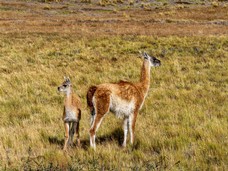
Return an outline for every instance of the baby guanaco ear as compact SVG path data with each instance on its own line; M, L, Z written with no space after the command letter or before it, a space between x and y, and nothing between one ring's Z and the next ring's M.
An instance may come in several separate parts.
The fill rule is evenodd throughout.
M70 80L69 75L66 80L70 82Z
M70 78L65 76L64 77L64 82L69 85L70 84L71 84Z
M70 80L69 76L65 77L67 76L64 76L64 80L66 81L70 81Z

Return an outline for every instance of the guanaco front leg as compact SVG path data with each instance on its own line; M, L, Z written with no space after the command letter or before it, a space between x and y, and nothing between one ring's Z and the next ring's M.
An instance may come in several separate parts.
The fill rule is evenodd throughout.
M66 151L67 150L67 146L69 139L69 123L65 122L64 124L65 130L65 141L63 150Z
M127 137L129 126L129 117L125 117L123 123L124 137L124 138L122 146L125 147L126 147Z
M129 124L130 138L130 142L133 146L134 140L134 138L135 134L134 136L135 128L136 119L138 112L139 111L135 111L134 114L135 115L130 115L129 120Z

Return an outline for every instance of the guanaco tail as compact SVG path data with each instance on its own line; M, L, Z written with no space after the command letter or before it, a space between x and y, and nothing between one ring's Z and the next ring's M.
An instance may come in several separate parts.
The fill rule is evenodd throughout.
M89 132L90 134L90 146L95 149L96 145L95 141L96 133L105 115L110 111L118 117L123 118L123 122L124 138L122 146L125 147L126 145L128 130L130 133L130 141L132 145L134 141L135 124L137 116L139 111L142 107L146 96L148 92L150 84L150 71L151 67L161 66L161 61L152 56L150 56L146 53L143 53L143 57L144 59L141 71L140 81L136 83L128 82L124 81L120 81L117 83L104 83L96 86L92 86L88 89L87 96L87 103L90 109L91 113L91 127Z
M67 150L67 146L73 144L73 137L75 133L77 141L79 147L80 146L79 131L79 124L81 117L81 103L79 98L73 91L72 85L70 80L68 76L68 78L64 77L64 82L58 87L58 91L61 92L63 92L65 95L64 105L63 114L63 119L65 131L65 141L63 149L65 151Z

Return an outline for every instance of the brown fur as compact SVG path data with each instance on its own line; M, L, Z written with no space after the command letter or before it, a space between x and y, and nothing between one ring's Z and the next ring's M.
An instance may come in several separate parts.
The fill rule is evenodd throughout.
M77 95L73 93L72 85L71 85L69 80L65 80L62 85L58 87L58 90L66 93L65 99L64 102L63 117L65 132L65 139L64 148L63 148L66 152L67 148L68 143L69 144L71 145L73 142L73 137L75 133L77 141L79 147L80 146L79 131L79 125L81 118L81 103L80 99Z
M125 103L133 101L134 103L134 111L132 111L131 119L133 120L131 122L132 124L130 129L132 134L131 137L131 142L132 144L134 140L134 136L135 124L138 113L141 108L145 98L149 89L150 79L150 64L148 60L144 60L141 72L141 77L139 82L138 83L134 83L123 81L121 81L117 83L108 83L102 84L95 86L90 87L87 93L87 101L89 108L90 106L91 112L95 109L96 114L90 130L90 141L91 145L95 147L95 133L105 114L109 112L111 103L110 104L110 100L113 97L117 98L121 100ZM123 145L125 146L125 142ZM95 101L92 100L95 99Z
M93 104L92 99L95 92L97 88L96 86L92 86L88 89L86 99L87 97L87 105L90 107L91 113L93 109Z
M63 118L63 120L66 116L65 108L68 107L75 111L76 111L76 119L77 117L80 122L81 116L81 102L79 96L78 96L72 92L73 93L71 93L69 98L65 97L64 103L64 107Z

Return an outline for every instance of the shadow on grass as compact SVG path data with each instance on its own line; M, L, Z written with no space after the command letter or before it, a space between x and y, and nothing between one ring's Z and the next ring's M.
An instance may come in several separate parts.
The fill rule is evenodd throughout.
M112 141L116 142L116 140L121 147L123 140L123 135L124 137L123 132L124 131L120 128L118 128L116 129L110 133L102 136L98 136L96 139L96 142L99 144L105 144L107 142L114 142Z
M65 145L64 144L64 139L60 139L56 137L51 136L53 137L49 137L48 139L50 144L55 144L61 146Z
M98 135L96 138L96 143L97 145L102 144L104 144L108 142L115 142L117 141L120 146L123 140L123 133L122 129L118 128L116 129L110 133L105 135L101 136ZM88 139L82 139L81 142L81 148L85 149L86 151L90 146L90 141L88 136Z
M108 134L101 136L97 136L96 140L96 144L104 144L108 142L112 142L116 143L116 141L121 148L122 146L124 135L123 130L120 128L116 128L116 129ZM136 150L140 148L140 144L141 144L139 139L136 138L134 142L134 144L129 146L131 148L126 148L131 151L132 151ZM128 134L127 147L128 145L129 144L130 144L129 136L129 132ZM89 139L88 142L87 149L89 146Z
M123 130L120 128L118 128L108 134L101 136L97 136L96 139L96 144L104 144L108 142L118 142L118 145L121 146L123 141ZM51 144L55 144L59 146L63 147L64 143L64 139L59 139L56 137L49 137L49 143ZM88 136L88 139L81 139L81 148L85 150L87 150L90 146L90 141ZM136 140L136 141L132 147L132 150L138 149L140 145L140 141L138 140ZM77 147L77 144L74 139L74 142L73 147Z
M123 130L119 128L118 128L116 129L112 132L109 134L101 136L97 136L96 139L96 143L99 144L105 144L107 142L111 142L115 141L115 142L117 141L120 146L123 140ZM59 139L59 138L55 136L52 136L48 138L50 144L55 144L59 146L63 147L64 143L64 139ZM81 139L81 148L85 149L86 151L89 147L90 145L90 141L88 136L88 139ZM75 141L73 146L77 146L77 144Z

